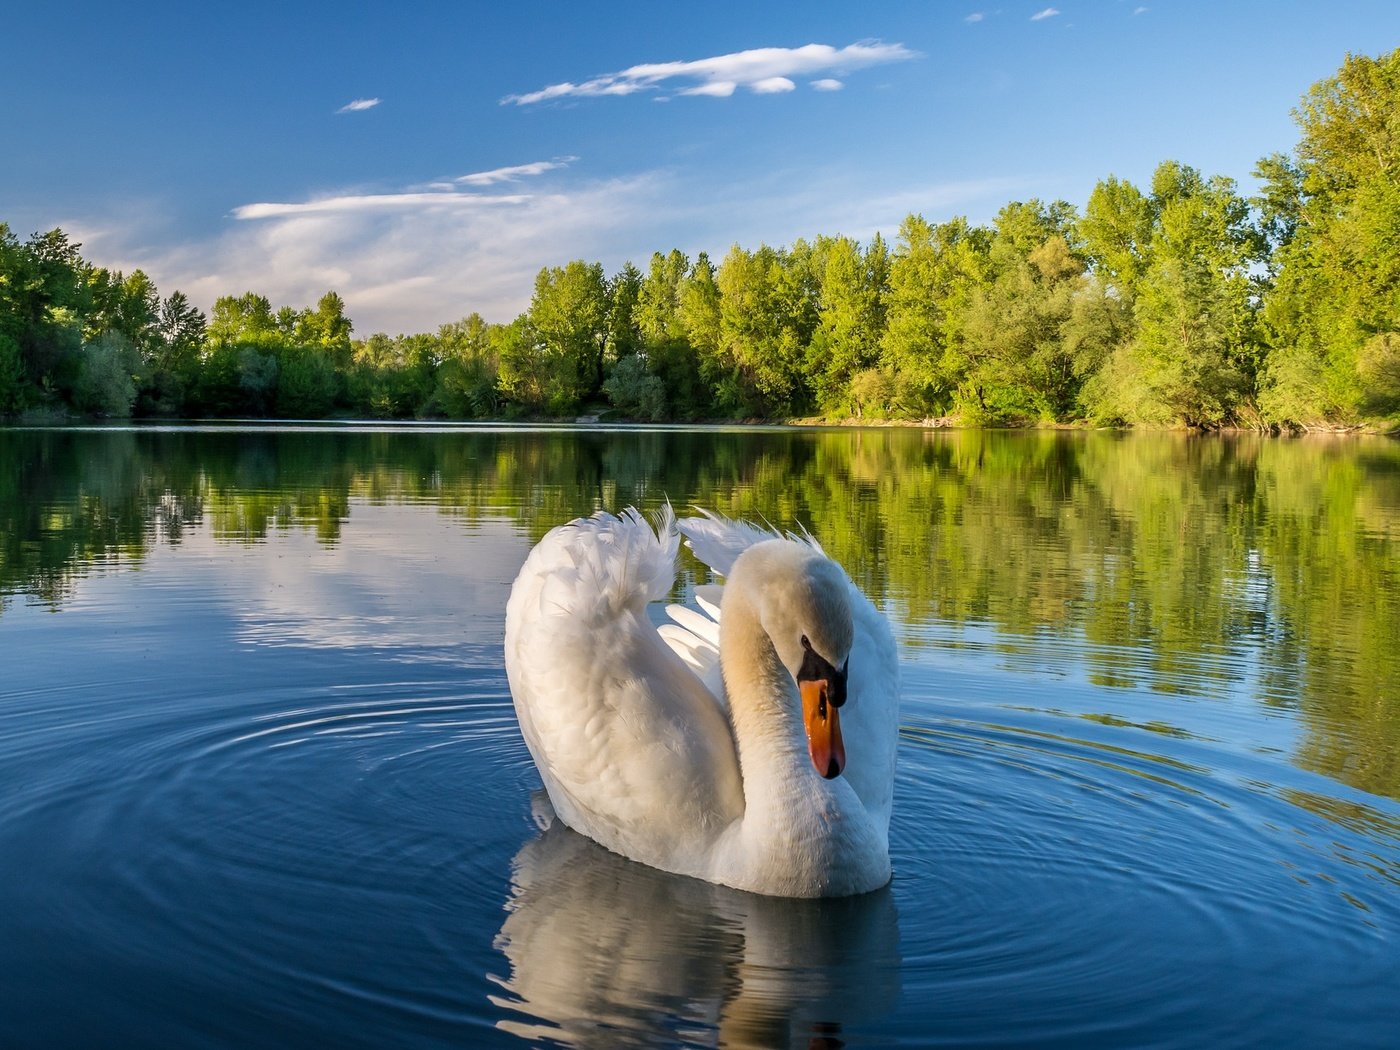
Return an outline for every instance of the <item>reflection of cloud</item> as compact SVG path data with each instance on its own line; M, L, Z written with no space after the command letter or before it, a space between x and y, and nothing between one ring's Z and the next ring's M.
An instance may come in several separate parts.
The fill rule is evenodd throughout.
M526 105L566 97L593 97L626 95L659 88L674 80L699 82L676 90L678 94L728 97L741 85L759 93L792 90L791 77L852 70L914 58L918 54L901 45L870 42L850 45L839 50L829 45L811 44L796 48L759 48L697 60L642 64L614 73L605 74L577 84L567 82L551 85L537 91L503 97L502 104Z
M339 108L335 113L361 112L373 108L381 103L381 99L377 98L362 98L356 99Z
M453 648L463 644L499 646L503 611L509 588L530 547L527 539L509 522L486 520L465 528L460 522L417 506L378 506L351 500L349 524L333 547L320 543L310 531L290 530L276 537L278 557L267 557L265 552L251 562L228 558L227 541L209 540L219 545L217 566L225 566L236 577L218 589L236 596L235 614L241 620L243 637L263 645L294 645L351 649L360 647ZM424 563L432 561L436 571L424 573Z

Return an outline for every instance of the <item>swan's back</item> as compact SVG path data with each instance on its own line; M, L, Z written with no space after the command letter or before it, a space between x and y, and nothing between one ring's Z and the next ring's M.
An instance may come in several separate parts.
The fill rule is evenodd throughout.
M507 607L505 647L506 668L522 731L557 813L565 823L618 852L665 869L703 876L706 850L721 830L743 815L742 783L729 722L714 698L657 633L646 613L647 603L666 597L675 576L678 538L668 509L656 531L633 509L620 516L600 514L555 528L534 548L514 584Z

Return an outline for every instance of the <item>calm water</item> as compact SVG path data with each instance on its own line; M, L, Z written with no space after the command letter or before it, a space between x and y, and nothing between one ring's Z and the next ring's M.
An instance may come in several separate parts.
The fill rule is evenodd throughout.
M414 430L143 430L0 432L0 1046L469 1046L1394 1046L1400 1029L1400 444L1029 433ZM651 871L535 820L537 778L516 728L499 651L507 590L530 545L552 525L595 509L666 500L808 526L888 611L900 640L905 683L890 889L849 901L791 902L758 898Z

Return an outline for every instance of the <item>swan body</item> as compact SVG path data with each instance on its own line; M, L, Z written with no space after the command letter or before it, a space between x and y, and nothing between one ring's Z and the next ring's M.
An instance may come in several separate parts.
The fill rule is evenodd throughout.
M663 870L763 894L794 897L840 896L871 891L889 882L888 834L897 730L898 661L888 623L810 536L783 536L714 515L676 520L667 507L654 530L636 510L576 520L551 530L530 553L512 588L506 615L505 662L518 720L555 812L563 823L619 854ZM669 607L672 623L655 627L646 608L667 596L675 579L680 533L726 585L697 588L697 609Z

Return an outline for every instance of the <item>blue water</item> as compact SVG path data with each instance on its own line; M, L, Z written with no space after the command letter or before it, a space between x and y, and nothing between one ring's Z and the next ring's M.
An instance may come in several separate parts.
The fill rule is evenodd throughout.
M346 438L267 475L298 439L247 439L230 467L196 435L180 435L179 459L161 436L97 434L29 439L17 448L46 475L11 489L5 550L68 542L60 567L7 576L0 640L0 1047L459 1046L1394 1046L1400 1027L1400 803L1308 757L1357 738L1366 716L1330 729L1277 683L1312 672L1274 657L1270 630L1300 631L1270 597L1238 593L1262 609L1259 629L1171 659L1142 638L1095 638L1079 619L1011 625L986 595L987 616L935 616L892 582L879 595L900 637L904 689L889 889L849 901L793 902L761 898L647 870L548 822L512 709L500 649L505 599L515 571L544 527L540 493L569 505L609 495L527 435L497 435L478 449L460 435L381 435L368 459ZM623 434L606 455L641 458L622 495L677 502L759 484L724 458L706 482L685 492ZM1397 760L1384 737L1348 752L1354 765ZM146 515L128 536L117 523L137 490ZM1084 495L1066 491L1061 512L1086 513Z

